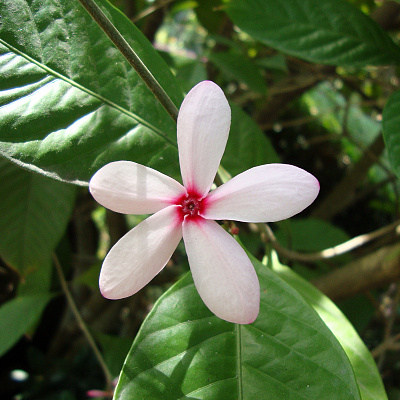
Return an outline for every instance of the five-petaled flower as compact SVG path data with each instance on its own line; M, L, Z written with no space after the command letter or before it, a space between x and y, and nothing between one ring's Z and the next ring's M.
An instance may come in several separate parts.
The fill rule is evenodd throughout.
M214 220L232 220L246 222L272 222L288 218L300 212L314 201L319 191L319 183L311 174L294 166L282 164L271 164L254 167L238 175L214 190L210 191L227 142L231 119L230 107L221 89L214 82L204 81L195 86L186 96L180 108L177 124L177 135L180 166L183 184L155 170L130 161L116 161L102 167L92 178L89 185L90 191L96 201L110 210L127 214L154 214L136 226L116 243L104 260L99 278L100 290L105 298L118 299L133 295L153 279L165 266L183 236L185 246L195 285L203 301L216 316L231 322L243 324L252 323L259 313L260 291L258 279L252 264L245 252L233 237Z

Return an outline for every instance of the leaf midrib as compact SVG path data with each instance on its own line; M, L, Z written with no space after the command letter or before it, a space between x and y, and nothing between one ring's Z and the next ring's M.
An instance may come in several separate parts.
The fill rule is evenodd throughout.
M242 342L241 338L242 330L242 326L239 324L235 324L236 342L236 347L237 351L236 358L237 382L238 388L238 400L243 400L243 396L242 375Z

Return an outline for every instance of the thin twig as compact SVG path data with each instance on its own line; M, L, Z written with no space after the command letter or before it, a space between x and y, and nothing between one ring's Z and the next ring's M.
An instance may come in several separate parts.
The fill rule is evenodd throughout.
M374 358L376 358L380 356L387 351L399 351L400 349L400 344L399 342L400 338L400 334L395 334L397 335L392 336L385 340L370 352Z
M164 7L173 1L174 0L166 0L158 2L146 8L136 15L136 16L132 18L132 22L135 23L151 14L152 13Z
M53 252L53 258L57 273L58 274L61 286L73 314L77 321L78 325L82 331L100 365L106 380L107 389L111 389L113 386L112 382L113 380L112 376L108 368L100 351L97 346L84 321L77 307L69 289L63 273L62 268L59 261L57 256Z
M327 273L311 281L318 289L333 300L337 301L351 297L359 293L364 293L369 290L387 285L400 280L400 243L382 247L342 266L334 269Z
M177 121L178 109L159 83L125 39L96 3L92 0L78 0L97 23L122 54L155 96L174 121Z
M392 300L391 309L388 316L386 314L386 325L384 331L384 343L391 339L393 329L397 314L396 312L400 299L400 288L399 284L396 284L395 289L396 290L394 296ZM385 345L383 348L379 356L377 363L378 368L381 370L385 360L388 349L389 351L389 346ZM396 340L396 336L394 339Z
M322 251L306 254L287 249L280 245L270 227L266 224L257 224L258 229L264 235L264 241L271 243L272 247L276 250L278 254L291 260L303 261L304 262L309 262L327 259L342 255L364 245L369 242L385 235L395 230L400 224L400 220L398 220L387 226L370 233L360 235L336 246L322 250Z

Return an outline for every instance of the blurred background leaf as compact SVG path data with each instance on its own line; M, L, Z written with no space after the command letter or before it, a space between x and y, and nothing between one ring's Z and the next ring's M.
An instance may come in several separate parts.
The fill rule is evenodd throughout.
M341 0L327 0L323 2L316 0L291 0L283 2L276 0L265 2L254 0L236 0L228 3L227 12L237 26L244 31L267 45L287 53L312 62L351 66L382 65L400 62L400 50L377 24L357 9L346 2Z

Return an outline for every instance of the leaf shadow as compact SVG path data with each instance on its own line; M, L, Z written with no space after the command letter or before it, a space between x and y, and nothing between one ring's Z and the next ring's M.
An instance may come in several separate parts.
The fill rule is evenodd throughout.
M197 352L192 350L199 344L195 339L196 333L192 332L187 343L186 350L180 360L173 369L169 376L158 368L161 364L154 366L147 353L138 346L135 351L136 366L132 368L127 365L124 366L124 388L114 400L130 399L135 395L135 391L134 387L138 387L140 394L146 393L147 399L179 400L183 399L190 400L196 400L197 398L189 396L182 388L189 369ZM138 369L143 372L138 374L134 371Z

